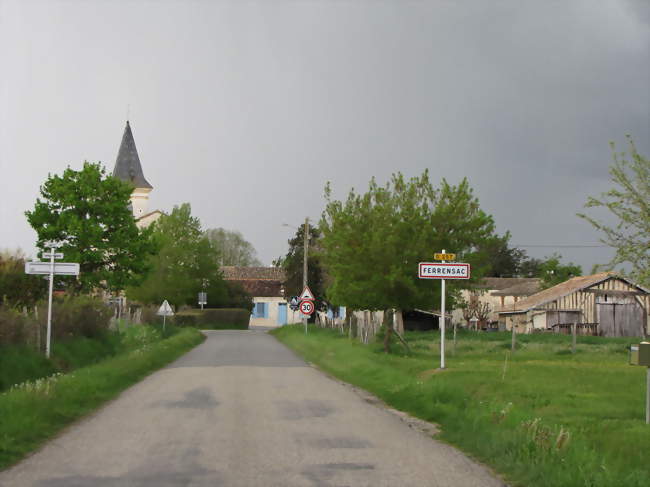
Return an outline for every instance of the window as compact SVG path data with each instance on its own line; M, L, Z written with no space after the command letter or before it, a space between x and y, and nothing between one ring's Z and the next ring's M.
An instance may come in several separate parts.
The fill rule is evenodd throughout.
M254 313L254 317L257 318L267 318L268 316L268 303L260 302L256 303L255 302Z

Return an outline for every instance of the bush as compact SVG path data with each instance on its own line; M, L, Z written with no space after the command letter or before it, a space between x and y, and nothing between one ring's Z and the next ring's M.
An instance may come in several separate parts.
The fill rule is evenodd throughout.
M53 337L58 339L83 336L89 338L98 337L108 330L110 321L113 314L112 310L99 299L87 296L76 296L74 297L66 297L61 300L56 300L53 305L52 332ZM42 306L43 311L42 316L46 316L46 311L47 303Z
M179 326L196 326L201 328L216 329L248 329L250 314L249 310L237 308L223 308L221 309L188 310L177 313L174 319L174 323Z
M26 344L28 333L28 324L32 324L30 319L24 316L15 310L8 308L0 308L0 345L11 345Z

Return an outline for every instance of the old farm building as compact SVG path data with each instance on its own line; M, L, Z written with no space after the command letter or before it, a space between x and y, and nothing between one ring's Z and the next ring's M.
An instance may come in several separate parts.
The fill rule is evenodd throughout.
M592 325L582 328L595 330L599 335L611 337L622 336L642 336L648 334L648 315L650 311L650 298L648 290L642 288L626 278L605 272L588 276L576 277L550 288L537 293L499 310L500 324L510 330L514 325L519 332L530 332L538 330L558 329L557 325L575 323Z

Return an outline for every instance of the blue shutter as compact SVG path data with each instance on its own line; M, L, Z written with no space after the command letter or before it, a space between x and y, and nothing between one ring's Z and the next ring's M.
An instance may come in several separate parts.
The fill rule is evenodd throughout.
M268 318L269 310L269 303L263 303L263 316L264 318Z

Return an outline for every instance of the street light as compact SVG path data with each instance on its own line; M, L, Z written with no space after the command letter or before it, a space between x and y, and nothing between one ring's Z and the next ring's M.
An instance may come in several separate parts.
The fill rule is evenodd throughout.
M309 218L306 216L305 221L303 228L303 239L304 243L303 256L303 289L306 289L308 284L307 276L308 274L308 244L310 236L309 235ZM305 333L307 333L307 317L303 314L303 322L305 329ZM299 231L299 228L285 223L281 225L293 228Z

